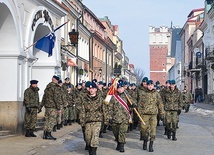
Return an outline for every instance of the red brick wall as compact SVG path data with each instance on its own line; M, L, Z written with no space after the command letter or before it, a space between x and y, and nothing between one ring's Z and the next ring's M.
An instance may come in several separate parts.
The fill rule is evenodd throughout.
M154 72L150 72L150 79L154 81L154 82L158 81L162 84L161 85L165 84L165 81L168 80L166 76L166 70L167 58L166 60L167 52L167 46L150 46L150 71L156 71ZM165 73L164 71L165 68Z

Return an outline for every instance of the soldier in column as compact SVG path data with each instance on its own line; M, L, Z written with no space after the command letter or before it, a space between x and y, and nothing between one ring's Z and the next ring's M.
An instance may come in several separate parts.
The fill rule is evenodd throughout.
M131 117L130 105L128 104L128 100L124 92L125 91L124 86L124 84L122 80L119 80L117 86L116 94L111 98L109 107L110 117L110 122L112 125L112 129L117 145L116 150L120 151L121 152L125 152L124 146L126 142L126 134L128 129L129 123L130 122L132 118Z
M182 93L183 104L183 108L185 111L186 114L189 110L190 106L191 103L193 103L193 97L191 93L192 92L187 91L187 89L184 89Z
M80 122L81 126L85 126L85 138L87 146L89 146L88 152L89 150L89 155L96 155L97 149L99 145L99 135L101 128L101 124L104 119L106 124L108 123L108 115L107 108L104 102L103 103L103 99L101 96L97 95L97 86L93 81L89 87L89 91L88 95L81 98L82 104L82 106L80 116Z
M58 85L59 77L54 75L52 78L52 82L49 83L46 87L44 91L44 93L41 104L40 108L45 107L45 122L43 130L44 130L43 139L56 140L56 138L52 136L51 132L55 124L56 126L57 122L57 113L61 113L61 106L63 101L62 100L61 95L60 86Z
M38 81L36 80L31 80L30 83L30 87L25 90L24 93L24 99L23 104L25 107L24 127L26 130L25 138L26 137L36 137L36 136L33 132L35 128L37 120L37 111L39 107L39 92L38 94L39 88L37 86Z
M167 138L170 139L172 138L173 141L176 141L177 140L176 136L176 132L177 128L178 118L181 112L183 106L182 101L182 97L181 93L176 86L175 81L176 80L170 80L170 86L168 90L166 90L165 94L163 99L165 104L165 114L166 120L165 124L167 132Z
M148 77L144 77L142 80L142 82L140 86L138 86L137 91L137 104L139 101L139 97L142 96L143 93L144 95L147 90L147 85ZM143 137L141 129L140 132L140 140L143 140ZM140 122L140 126L142 126L142 122Z
M159 93L154 89L154 85L152 80L148 80L147 83L147 89L145 93L141 94L140 94L138 102L138 110L141 116L145 123L145 125L141 124L140 128L141 128L143 139L143 150L147 150L147 144L148 140L150 140L149 147L149 152L153 152L154 151L153 147L154 139L155 141L157 123L157 119L158 111L160 114L162 118L164 114L164 107Z
M129 93L135 104L136 102L137 104L137 87L135 83L131 83L130 86L130 88ZM133 114L133 129L136 129L138 125L139 119L136 113L134 111Z

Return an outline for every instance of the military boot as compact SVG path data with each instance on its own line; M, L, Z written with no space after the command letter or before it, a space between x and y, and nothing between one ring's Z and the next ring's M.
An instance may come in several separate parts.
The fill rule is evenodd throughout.
M66 119L64 122L64 126L67 126L67 122L68 123Z
M89 147L86 143L85 150L89 150Z
M92 147L91 151L92 149L92 154L90 155L96 155L97 147Z
M57 126L55 125L54 124L53 131L53 132L57 132L56 131Z
M165 135L167 135L167 130L165 126L164 136Z
M172 132L172 140L175 141L177 140L176 136L176 132Z
M92 155L92 147L90 145L88 149L89 155Z
M45 139L52 140L56 140L56 138L51 135L51 132L47 132L46 130L46 135Z
M119 151L121 152L125 152L124 145L124 143L120 143L120 150Z
M70 120L68 120L68 124L71 125L72 125L72 121Z
M26 129L26 132L25 137L31 137L30 134L30 130L28 129Z
M38 137L33 133L33 129L28 130L30 131L30 136L33 137Z
M57 130L60 130L60 124L57 123Z
M46 139L46 131L44 131L43 135L43 139Z
M144 140L143 145L143 150L147 150L147 144L148 140Z
M117 144L116 150L119 151L120 149L120 143L118 141Z
M171 130L169 129L167 129L167 138L170 139L171 139Z
M153 141L150 141L149 146L149 152L153 152L154 151L153 148Z

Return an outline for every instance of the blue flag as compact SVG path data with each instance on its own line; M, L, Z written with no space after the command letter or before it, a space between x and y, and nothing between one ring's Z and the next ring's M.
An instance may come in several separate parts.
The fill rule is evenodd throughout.
M54 32L61 28L63 26L68 23L68 21L58 27L52 31L53 32L43 37L37 41L35 46L36 48L45 52L48 53L48 57L52 56L52 51L54 47L55 41L55 36Z
M55 39L55 34L53 33L48 34L50 35L45 36L39 40L37 42L35 46L36 48L41 50L47 53L48 53L48 57L52 56L52 51L54 47Z

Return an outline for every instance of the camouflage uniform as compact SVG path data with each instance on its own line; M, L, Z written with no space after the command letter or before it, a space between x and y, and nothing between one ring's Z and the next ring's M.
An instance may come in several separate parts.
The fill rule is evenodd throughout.
M164 96L163 97L163 101L165 104L165 114L166 120L165 124L167 131L167 136L170 140L171 136L171 132L175 135L177 127L178 119L178 111L181 111L182 109L182 96L180 91L175 87L176 88L172 91L171 89L167 89Z
M107 108L103 101L103 98L98 95L91 97L89 94L81 98L82 105L81 109L80 116L79 114L80 122L81 126L85 126L85 135L86 145L91 147L92 148L97 148L99 144L99 135L101 127L101 124L103 120L104 119L107 124L108 120L108 117Z
M136 93L137 97L137 103L139 103L140 99L140 95L142 97L143 95L144 97L147 90L147 88L146 88L141 85L137 88L137 93L136 91L137 95ZM143 140L143 134L141 128L140 131L140 140ZM141 121L139 125L142 126L143 124ZM142 99L141 98L141 100L142 100Z
M34 129L36 125L37 119L37 111L39 107L39 95L38 93L39 89L37 86L36 88L32 86L31 86L25 90L24 95L24 99L23 104L26 108L25 115L24 124L24 128L27 130L34 130Z
M132 99L134 103L137 103L137 89L133 90L134 89L129 89L129 91L128 92ZM132 122L133 120L133 129L137 129L136 128L138 125L139 119L136 113L132 111L132 117L133 115L132 119L133 118Z
M119 147L120 147L119 145L123 145L124 148L124 146L126 137L126 133L129 125L129 121L130 117L128 113L122 105L113 97L112 97L110 101L109 109L110 111L110 119L112 123L112 128L114 136L118 144L118 148ZM128 101L125 94L123 92L122 94L118 94L119 97L123 99L127 104L128 102Z
M183 106L185 110L185 112L188 112L189 110L190 104L193 100L192 94L189 92L183 92L182 94Z
M44 128L43 130L47 132L51 132L55 124L56 125L57 123L56 119L57 115L57 112L61 109L62 101L60 86L57 84L53 82L50 82L47 86L44 91L44 93L41 106L44 106L45 108L45 121Z
M155 90L148 90L141 94L139 94L138 103L138 111L145 123L145 125L144 126L141 122L141 126L142 136L144 141L148 141L149 135L150 137L150 141L154 141L155 140L157 121L157 115L159 111L161 115L164 115L164 108L161 97L160 97L159 93Z

